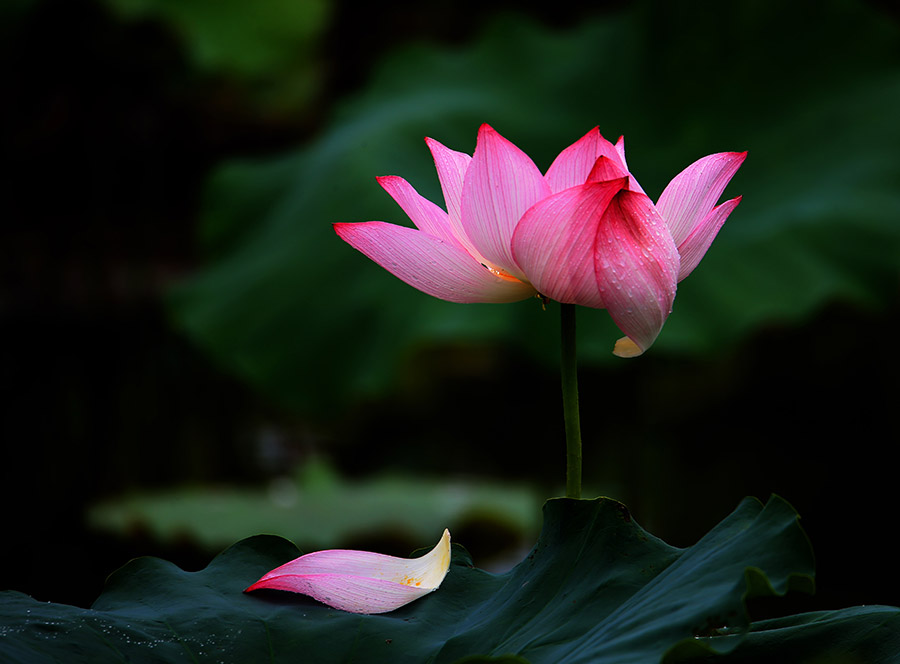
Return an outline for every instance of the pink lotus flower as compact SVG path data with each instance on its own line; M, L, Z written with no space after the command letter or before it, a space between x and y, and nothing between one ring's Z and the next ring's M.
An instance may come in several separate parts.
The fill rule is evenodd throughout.
M425 140L433 155L447 210L421 197L406 180L392 175L377 179L415 224L415 229L379 221L334 224L336 232L346 242L407 283L428 294L452 302L513 302L537 295L566 303L606 309L627 337L619 340L613 353L626 357L639 355L652 345L671 310L678 283L697 266L740 197L715 205L747 153L717 153L694 162L671 181L655 205L627 169L622 138L614 145L602 137L596 127L558 156L544 176L527 155L487 125L481 126L473 156L451 150L431 138Z
M430 552L418 558L406 559L371 552L348 550L325 550L301 556L267 573L244 591L274 589L306 594L328 605L348 612L370 614L392 611L436 590L444 579L450 564L450 532L445 530L440 541Z

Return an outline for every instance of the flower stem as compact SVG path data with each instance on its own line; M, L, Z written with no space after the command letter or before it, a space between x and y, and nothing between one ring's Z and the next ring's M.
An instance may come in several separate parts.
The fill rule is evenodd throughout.
M578 397L576 343L576 319L575 304L561 304L561 372L567 455L566 497L581 499L582 449Z

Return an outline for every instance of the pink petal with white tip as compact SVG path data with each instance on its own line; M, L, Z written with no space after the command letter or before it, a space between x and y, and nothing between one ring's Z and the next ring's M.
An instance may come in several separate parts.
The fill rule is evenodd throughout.
M479 252L493 267L520 279L525 279L513 258L511 246L512 235L521 217L529 207L550 194L550 189L540 172L527 155L487 125L481 126L473 159L466 173L461 202L461 221L465 234Z
M679 282L690 274L703 258L724 222L741 200L740 196L723 203L712 210L701 223L697 224L692 231L678 247L681 260L679 275Z
M516 261L538 292L554 300L601 309L605 305L597 286L594 265L594 240L600 222L611 200L626 184L628 178L622 177L617 180L591 183L569 188L542 200L530 208L522 218L513 236L513 252Z
M698 160L679 173L667 186L661 195L656 205L657 209L666 221L676 245L680 245L710 213L727 185L746 158L747 153L726 152L709 155Z
M444 300L463 303L486 302L515 302L532 296L536 293L532 287L508 276L493 273L460 247L418 230L377 221L360 223L334 223L335 232L349 244L402 280L425 293Z
M306 594L334 608L354 613L373 614L391 611L434 591L439 587L448 571L451 557L449 531L445 530L440 541L430 552L418 558L406 559L369 552L348 550L327 550L304 555L269 572L245 590L274 589Z
M616 354L630 357L646 351L656 338L671 310L675 294L680 260L677 250L664 221L646 195L628 190L621 190L611 201L598 227L594 251L594 265L598 287L605 306L618 326L629 338L633 344L617 344Z

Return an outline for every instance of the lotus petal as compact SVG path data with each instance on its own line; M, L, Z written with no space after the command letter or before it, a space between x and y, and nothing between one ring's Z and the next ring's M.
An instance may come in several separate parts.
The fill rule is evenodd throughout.
M331 607L354 613L371 614L392 611L436 590L440 585L448 571L451 557L449 531L445 530L438 544L428 553L418 558L405 559L376 553L350 550L325 550L301 556L269 572L245 590L274 589L306 594Z
M599 129L595 127L575 143L561 152L553 162L545 175L545 179L553 193L557 193L567 188L583 184L591 179L591 175L598 158L604 157L610 161L616 172L621 173L615 177L627 175L627 169L621 152L600 134Z
M489 302L500 303L519 301L535 295L535 290L529 285L507 275L491 271L459 246L419 230L378 221L358 223L336 223L333 228L341 238L353 247L408 284L427 294L447 301L463 303Z
M628 173L617 160L601 155L595 162L587 178L587 182L604 182L623 178L628 178L627 185L631 180Z
M466 173L461 202L461 223L466 235L491 267L525 281L525 277L516 265L512 254L511 241L514 230L525 211L535 203L550 194L550 189L543 176L528 156L486 124L480 128L475 152Z
M596 182L569 188L540 201L526 212L513 235L513 251L516 262L528 276L531 283L539 293L556 301L598 308L605 306L597 286L594 265L594 242L598 226L613 196L627 184L627 177L621 177L615 180ZM596 161L610 162L608 158L602 157Z
M467 251L481 263L486 264L488 261L480 253L468 237L462 226L460 208L465 175L472 158L469 154L449 149L439 142L430 138L425 138L426 143L432 155L445 201L450 224L455 236Z
M451 218L459 220L460 216L460 204L465 174L472 158L470 155L447 148L439 142L430 138L425 138L426 143L432 155L444 197L447 211Z
M448 214L437 205L421 196L406 180L398 176L383 176L375 179L394 199L416 226L420 230L451 244L463 248L457 239L450 224Z
M634 177L628 170L627 162L625 156L624 136L620 136L614 147L615 152L618 156L619 162L618 162L622 169L628 173L629 177L628 189L641 193L645 193L643 189Z
M562 151L553 162L547 171L545 179L552 192L557 193L568 188L584 184L597 157L598 143L601 137L599 130L596 126L584 136L573 144Z
M621 342L614 351L619 356L632 357L646 351L656 338L671 310L675 295L680 261L678 252L664 221L646 195L628 190L618 192L607 208L599 225L594 250L594 263L598 287L605 306L618 327L628 336L632 343Z
M710 213L727 185L746 158L747 153L727 152L709 155L696 161L681 172L666 186L656 205L658 211L666 221L675 243L679 246Z
M721 227L729 215L736 207L743 197L738 196L721 204L713 209L691 232L678 246L678 250L681 257L681 265L678 278L679 282L690 274L703 258Z

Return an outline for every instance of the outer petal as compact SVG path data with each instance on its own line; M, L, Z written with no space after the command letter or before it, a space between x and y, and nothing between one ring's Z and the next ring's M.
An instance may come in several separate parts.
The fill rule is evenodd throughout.
M628 173L628 168L625 155L624 136L620 136L614 147L615 151L619 158L621 167ZM629 173L629 183L628 188L633 191L644 193L644 191L635 178Z
M454 234L450 224L448 214L435 204L418 194L409 182L398 176L385 176L376 178L380 185L391 195L413 222L418 229L453 245L463 248Z
M625 155L624 137L622 134L618 139L614 147L615 147L616 152L619 156L622 165L627 171L627 161Z
M666 187L659 199L656 207L665 220L675 241L679 246L710 213L728 183L745 159L747 153L728 152L710 155L702 158L689 166L675 177Z
M601 182L615 180L622 178L630 179L627 171L615 160L605 156L600 156L595 162L587 178L587 182Z
M484 264L488 262L473 245L463 229L460 219L460 205L465 174L472 159L470 155L449 149L434 139L426 138L426 142L432 154L444 197L450 224L453 234L466 250L480 262Z
M581 185L588 181L598 157L606 157L620 172L628 174L623 158L614 146L600 134L599 130L595 127L578 141L561 152L547 171L545 178L553 193L557 193L566 188Z
M443 193L448 213L452 219L459 220L460 214L460 203L465 173L472 159L470 155L447 148L439 142L427 137L425 140L434 160L436 169Z
M633 343L617 344L616 354L627 356L639 354L652 345L671 310L675 294L680 260L677 250L662 218L646 195L623 189L612 199L598 227L594 250L594 262L597 284L606 307L615 322Z
M561 152L550 166L545 176L548 185L554 194L568 188L584 184L597 158L598 144L601 138L599 130L596 126L579 140Z
M343 240L410 285L432 296L454 302L511 302L525 299L536 294L532 287L512 278L495 274L459 247L416 229L376 221L361 223L334 223L335 231Z
M540 172L527 155L487 125L482 125L473 159L466 173L461 202L461 222L466 235L480 253L494 268L498 268L520 279L524 277L513 259L511 245L512 235L521 217L529 207L550 194L550 189Z
M542 200L530 208L522 218L514 234L512 243L515 260L532 284L540 293L557 301L597 308L604 306L595 275L593 248L598 226L611 200L627 183L627 176L616 180L591 183L569 188Z
M699 263L707 251L724 222L741 200L740 196L727 201L716 207L697 225L678 247L681 263L678 280L680 281L690 274Z
M450 562L450 534L446 529L440 541L430 552L419 558L406 559L369 552L346 550L327 550L304 555L269 572L244 592L267 588L306 594L332 607L355 613L381 613L393 610L437 589L447 573Z

